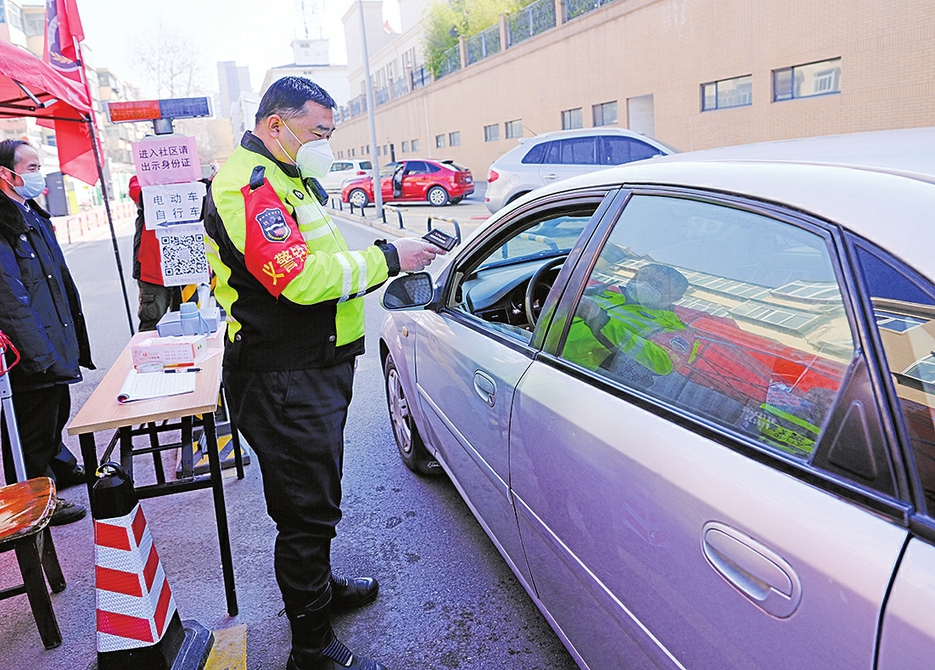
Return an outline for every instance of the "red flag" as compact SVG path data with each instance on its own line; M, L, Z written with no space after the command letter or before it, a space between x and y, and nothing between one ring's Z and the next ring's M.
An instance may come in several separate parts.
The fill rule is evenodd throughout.
M82 81L79 64L80 56L76 44L84 39L83 29L77 9L76 0L46 0L46 38L43 58L54 68L63 75L77 81Z
M82 71L82 61L79 43L84 39L83 27L78 12L76 0L46 0L46 33L44 58L56 72L81 84L91 105L90 91ZM37 123L46 127L54 127L61 171L91 185L98 181L98 172L91 142L97 142L100 149L96 131L92 137L89 125L85 123L41 120Z

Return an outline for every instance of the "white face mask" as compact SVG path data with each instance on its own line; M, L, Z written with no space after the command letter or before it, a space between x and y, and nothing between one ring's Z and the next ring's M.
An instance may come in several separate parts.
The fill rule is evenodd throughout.
M328 174L334 161L334 156L330 146L330 142L326 139L321 139L303 143L283 121L286 128L301 145L293 161L299 169L303 177L321 178ZM288 157L289 154L280 143L279 145Z
M20 174L12 171L10 171L22 178L25 183L21 186L15 186L8 181L18 195L27 200L35 198L42 194L46 187L46 181L44 175L38 172Z

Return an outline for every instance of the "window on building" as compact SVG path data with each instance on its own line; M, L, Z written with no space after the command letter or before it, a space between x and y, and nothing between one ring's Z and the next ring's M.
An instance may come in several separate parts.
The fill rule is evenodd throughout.
M617 101L613 101L592 106L593 118L593 125L596 127L616 124L618 119L617 110Z
M460 131L456 131L449 133L448 138L449 142L449 146L453 147L461 145L460 138Z
M366 147L367 146L363 145L361 147L361 155L363 156L367 154Z
M446 137L443 133L435 136L435 148L445 148L446 144Z
M24 16L25 30L27 37L32 37L43 36L45 33L45 18L43 13L31 13Z
M510 139L523 137L523 128L521 119L505 122L505 138Z
M702 111L707 111L752 105L752 74L738 77L702 84Z
M384 156L389 154L388 145L383 145L382 150L382 155L384 155Z
M773 100L777 101L831 94L840 92L841 66L841 58L837 58L808 64L773 70Z
M419 147L419 140L417 139L412 139L411 142L411 148L412 152L416 152L420 150Z
M402 141L401 145L401 149L402 153L408 153L409 151L409 141Z
M492 124L484 126L484 137L486 142L498 141L500 138L499 128L499 124Z
M24 26L22 10L20 6L13 2L6 2L7 8L7 18L10 25L24 32L25 32L25 26Z
M344 152L342 151L338 151L337 158L339 159L343 159L344 157Z
M561 111L562 119L562 130L583 128L583 118L582 107Z

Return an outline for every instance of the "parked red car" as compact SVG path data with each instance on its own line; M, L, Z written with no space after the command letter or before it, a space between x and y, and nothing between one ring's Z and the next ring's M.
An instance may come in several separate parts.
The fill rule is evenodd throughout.
M434 206L443 206L449 204L455 204L474 192L474 183L470 169L449 160L410 159L389 164L381 169L381 189L384 202L395 201L426 201ZM363 207L374 201L373 182L372 178L363 178L345 183L341 193L342 201L358 207Z

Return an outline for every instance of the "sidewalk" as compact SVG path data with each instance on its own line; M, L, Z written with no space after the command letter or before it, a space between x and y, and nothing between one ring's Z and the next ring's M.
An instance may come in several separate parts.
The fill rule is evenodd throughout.
M95 241L109 238L111 234L107 218L105 207L101 205L82 212L65 216L51 217L59 243L63 245L83 241ZM111 203L110 207L117 236L132 234L137 211L134 203Z

